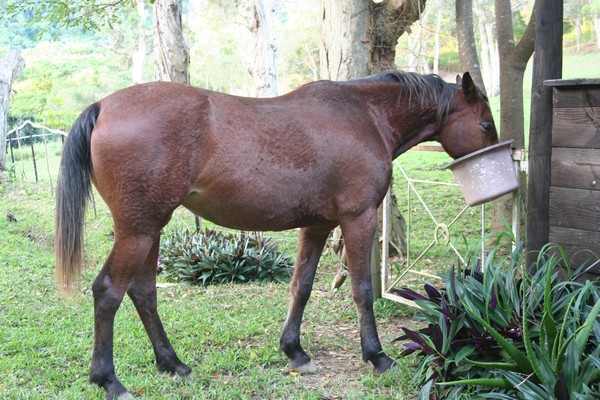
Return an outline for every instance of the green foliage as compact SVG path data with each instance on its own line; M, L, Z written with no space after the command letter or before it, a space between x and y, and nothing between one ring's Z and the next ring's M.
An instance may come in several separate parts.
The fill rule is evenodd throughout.
M118 15L115 11L122 7L131 7L135 4L133 0L119 0L108 2L100 0L59 1L43 0L9 0L6 5L4 18L18 18L22 16L28 16L28 22L31 26L36 25L39 34L50 33L55 37L60 33L75 28L82 28L84 32L96 31L106 26L111 27L118 20Z
M278 251L278 244L259 233L246 233L242 232L230 234L220 231L206 229L198 233L192 233L188 231L168 233L161 241L161 248L159 266L159 273L165 275L167 279L178 281L189 284L199 284L206 285L213 283L246 282L255 280L286 282L291 278L291 263L289 258Z
M13 86L14 92L11 101L10 111L11 121L17 124L19 120L32 119L49 127L67 130L85 106L114 91L128 85L130 81L130 74L122 68L119 58L113 56L109 49L99 48L92 42L69 43L43 42L34 48L22 51L28 65Z
M508 399L587 399L600 397L600 324L597 319L600 312L600 286L597 282L578 283L568 269L566 280L560 281L557 266L568 264L561 247L547 246L540 255L535 273L531 274L522 268L523 247L519 245L512 254L501 255L496 246L486 259L484 273L473 261L470 268L456 271L454 267L443 276L445 291L439 291L429 284L425 285L426 297L406 288L397 292L402 296L414 301L422 308L421 315L429 325L417 331L403 328L405 334L396 340L410 339L404 355L419 351L422 356L419 371L425 383L420 394L420 399L439 398L470 398L476 394L481 398Z
M243 285L158 285L159 311L166 331L181 359L194 368L194 379L178 383L168 374L159 373L154 366L154 353L135 307L126 296L115 318L115 361L117 374L140 399L319 399L332 398L354 400L370 399L413 398L415 390L408 377L413 375L413 358L399 360L398 373L373 376L367 367L361 368L359 341L353 337L356 330L356 314L347 285L334 297L324 295L317 289L311 299L306 318L309 322L303 330L302 338L318 366L326 361L327 375L289 375L286 356L279 353L279 339L289 297L289 285L275 282L253 282ZM90 288L112 245L112 219L106 206L96 192L97 217L90 206L86 222L86 263L80 295L68 300L58 297L55 287L53 250L54 226L54 200L47 182L36 185L4 182L0 186L0 370L0 398L26 400L100 400L105 398L105 390L89 383L89 364L93 346L93 300ZM375 301L375 313L382 312L385 322L380 328L380 333L399 323L400 309L383 299ZM314 288L328 288L338 265L333 263L321 263ZM176 210L167 231L194 224L190 212L181 208ZM278 234L282 242L296 243L296 232ZM391 356L397 349L384 339L382 344ZM329 352L340 357L327 358Z

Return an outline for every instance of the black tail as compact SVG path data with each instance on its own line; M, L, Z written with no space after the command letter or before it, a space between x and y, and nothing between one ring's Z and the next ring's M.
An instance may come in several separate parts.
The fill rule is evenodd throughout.
M74 286L79 282L83 263L83 224L87 202L91 192L92 161L91 156L91 135L100 112L100 105L96 103L87 107L74 123L64 144L57 185L56 204L55 257L55 271L59 292L69 294Z

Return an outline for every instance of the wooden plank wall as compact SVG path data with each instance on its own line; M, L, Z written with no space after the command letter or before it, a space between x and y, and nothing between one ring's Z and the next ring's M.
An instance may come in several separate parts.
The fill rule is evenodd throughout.
M571 260L571 266L576 267L585 262L589 265L600 258L600 79L579 81L559 81L553 88L553 118L551 167L549 209L549 241L562 244ZM600 264L592 272L600 275Z

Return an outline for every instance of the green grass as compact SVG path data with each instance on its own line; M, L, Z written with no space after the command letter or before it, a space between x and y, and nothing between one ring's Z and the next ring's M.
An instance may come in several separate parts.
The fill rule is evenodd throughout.
M159 288L159 307L166 330L181 358L195 369L192 381L183 383L155 371L151 347L130 300L125 300L117 316L115 327L115 362L118 375L130 390L139 392L142 398L157 399L301 398L306 399L338 398L351 399L413 398L417 390L413 381L413 359L400 359L398 371L376 378L361 361L356 315L347 284L333 297L327 290L337 267L336 258L325 252L315 283L315 290L306 312L302 341L323 371L315 376L294 376L287 373L285 357L278 352L279 333L285 319L288 297L288 285L260 283L206 287L168 286ZM55 145L49 145L48 154L36 143L40 184L35 184L30 149L25 146L12 167L12 183L0 183L0 387L0 397L15 399L102 399L104 392L86 381L92 346L92 301L89 287L111 247L112 226L110 213L96 195L96 215L90 209L86 225L86 270L81 295L69 301L60 299L55 292L53 273L53 196L48 182L56 180L59 158ZM453 182L451 174L442 167L451 160L446 154L410 151L397 159L412 179ZM390 301L377 300L376 313L385 350L396 358L400 349L390 341L400 334L400 326L411 322L406 319L413 311ZM457 189L417 184L419 190L441 222L449 222L464 203ZM433 240L433 223L411 194L411 238L415 254ZM600 59L600 52L578 57L565 56L565 78L593 77ZM450 231L457 244L461 244L463 234L472 243L477 243L480 226L480 209L476 206ZM434 246L417 268L432 272L444 270L457 259L445 246ZM395 171L395 189L403 215L408 216L408 190L401 173ZM181 208L166 229L194 229L194 220L190 213ZM276 233L286 251L293 255L296 245L296 232ZM418 286L422 280L410 277L406 282ZM525 89L525 105L529 103L530 92ZM403 260L395 260L398 269Z
M394 185L400 211L406 220L408 233L410 237L410 256L411 262L431 245L435 243L424 255L422 259L414 266L415 270L433 274L444 271L449 265L461 263L459 259L438 231L438 242L435 242L435 233L437 224L445 224L448 228L450 242L456 247L460 254L465 254L469 247L476 245L481 236L481 206L468 208L453 225L452 222L466 204L457 186L440 185L427 183L414 183L415 189L424 201L434 218L430 217L425 207L419 200L414 190L409 190L407 181L400 171L399 165L410 179L446 183L456 183L450 171L443 167L453 160L445 153L437 152L409 151L395 160ZM420 288L423 279L409 274L402 283ZM486 233L490 233L491 227L490 213L491 205L485 204L486 215L485 226ZM394 260L395 267L403 271L406 264L406 258Z
M293 398L316 399L329 398L362 399L409 398L414 395L412 358L400 359L398 371L379 377L373 376L369 367L361 362L356 315L347 284L334 297L327 290L337 267L330 257L325 257L318 273L313 294L306 311L302 341L323 372L313 376L292 375L287 372L285 356L278 352L279 336L287 312L288 286L284 284L262 283L200 287L177 285L162 285L158 290L159 308L165 327L179 356L195 370L191 382L182 382L155 371L151 346L131 301L126 299L118 312L115 325L115 362L117 373L126 387L148 399L228 399L237 398L284 399ZM53 265L53 197L47 184L5 183L0 188L0 364L0 397L14 399L103 399L104 391L87 382L92 345L93 305L89 288L111 245L111 219L103 203L96 201L97 217L90 209L86 224L86 269L80 295L71 300L60 299L55 291ZM376 309L384 349L395 358L401 350L390 341L400 335L400 326L408 323L413 310L386 300L377 300ZM194 225L192 216L184 210L178 210L168 229ZM286 239L295 248L294 233L289 233Z

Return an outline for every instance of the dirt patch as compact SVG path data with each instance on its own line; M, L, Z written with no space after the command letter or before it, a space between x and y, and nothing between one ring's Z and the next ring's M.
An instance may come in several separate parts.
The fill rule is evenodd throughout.
M360 336L356 320L341 321L337 318L332 318L332 323L326 324L320 323L318 332L313 333L311 342L306 343L306 338L302 339L303 345L319 369L315 374L298 374L296 378L299 386L316 393L320 395L319 399L349 399L369 397L368 384L369 379L379 386L379 392L381 396L381 385L375 382L379 379L372 374L372 364L363 362L360 347ZM415 323L410 317L392 317L377 325L380 339L385 351L392 357L402 351L402 345L398 343L392 344L393 340L402 334L401 327L414 327ZM313 299L319 302L325 301L331 296L329 292L314 291L313 296L322 299ZM389 387L389 398L397 398L396 384ZM310 319L302 326L310 329ZM414 396L403 396L402 399L410 399Z

